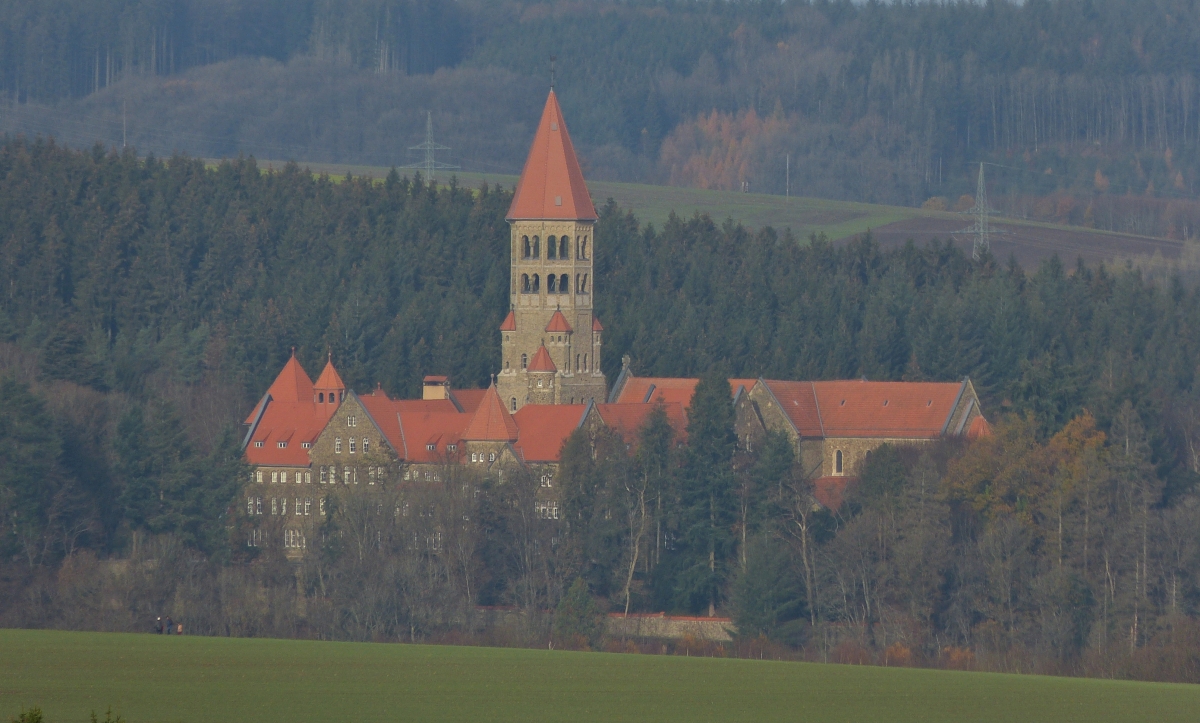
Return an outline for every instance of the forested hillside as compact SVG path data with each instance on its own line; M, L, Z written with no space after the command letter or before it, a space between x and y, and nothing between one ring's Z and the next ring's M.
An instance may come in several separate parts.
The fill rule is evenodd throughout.
M311 372L331 353L351 388L414 396L424 373L450 374L459 387L485 384L498 363L498 331L507 303L507 191L436 186L394 174L383 182L312 176L293 167L265 174L247 160L210 167L184 157L139 160L135 153L77 152L44 142L9 141L0 155L0 623L137 630L155 613L173 605L196 633L439 640L477 634L474 605L518 605L535 614L520 644L545 644L537 611L566 605L559 640L603 644L573 610L591 610L587 589L565 594L577 578L612 609L730 612L746 632L810 658L1066 672L1197 680L1200 673L1182 663L1200 603L1198 530L1200 291L1179 283L1155 284L1130 270L1065 266L1055 258L1031 274L989 258L976 264L949 244L882 252L868 237L842 247L695 217L648 228L610 203L603 207L596 235L597 311L606 328L604 368L612 379L626 353L642 375L704 375L683 449L673 444L662 417L646 429L633 457L620 440L574 438L563 451L564 528L530 518L537 478L496 483L450 468L441 487L387 492L430 515L378 518L374 499L336 510L299 582L276 549L247 549L235 498L243 475L236 427L293 349ZM724 377L974 380L997 433L986 442L879 451L869 458L858 489L839 513L813 513L811 484L778 439L751 451L735 448Z
M439 139L454 148L452 160L476 171L518 172L549 78L549 57L557 56L557 89L590 177L784 193L790 156L792 194L912 205L974 193L975 162L989 160L992 204L1011 214L1187 239L1195 232L1172 208L1193 203L1200 172L1200 11L1191 3L1168 0L1037 0L1025 3L681 2L596 2L372 0L232 4L202 0L88 0L68 3L10 2L0 12L0 90L10 101L0 114L0 128L15 132L52 134L75 146L129 142L144 150L215 157L250 153L267 158L393 166L419 160L406 149L422 140L426 110L432 112ZM1089 202L1099 195L1127 198L1120 214L1102 213Z

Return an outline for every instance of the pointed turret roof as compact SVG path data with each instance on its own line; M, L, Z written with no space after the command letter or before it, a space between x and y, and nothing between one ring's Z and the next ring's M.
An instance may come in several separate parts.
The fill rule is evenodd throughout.
M504 331L516 331L515 311L511 310L510 311L504 320L499 330Z
M551 89L507 216L507 220L532 219L595 220L597 216L564 121L555 93Z
M268 391L274 401L281 402L312 402L314 386L310 378L300 365L293 350L292 355L271 386Z
M601 323L598 317L593 317L592 332L600 332L604 330L604 328Z
M312 388L324 390L332 389L341 390L345 390L345 384L332 363L330 355L326 365L318 379L312 386Z
M518 437L518 426L505 407L496 390L493 382L487 391L461 438L470 441L516 441Z
M571 326L560 310L556 310L550 321L545 329L548 332L565 332L569 333L573 331Z
M557 368L551 358L544 344L539 347L528 367L528 371L533 372L556 372Z

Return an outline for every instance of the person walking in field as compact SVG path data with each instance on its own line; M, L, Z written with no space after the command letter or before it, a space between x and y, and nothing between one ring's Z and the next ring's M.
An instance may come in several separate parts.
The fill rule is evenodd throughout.
M182 623L178 623L176 627L176 634L178 635L182 635L183 633L183 627Z
M154 629L155 634L162 634L164 631L164 627L163 622L161 616L156 618L156 623Z
M173 628L173 624L169 615L166 619L165 630L165 634L171 635L173 631L172 628Z

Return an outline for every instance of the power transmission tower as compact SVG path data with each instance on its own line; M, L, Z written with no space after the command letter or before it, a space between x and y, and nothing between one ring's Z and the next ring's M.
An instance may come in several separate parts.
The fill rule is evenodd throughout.
M401 168L424 170L427 179L432 180L437 170L445 170L460 169L459 165L453 165L435 160L435 151L450 151L450 147L435 143L433 139L431 112L427 112L426 137L424 143L409 148L409 150L417 150L424 151L424 161L403 166Z
M1004 232L990 227L989 216L998 212L989 206L986 196L983 162L980 163L974 207L962 212L976 217L973 225L965 229L955 232L959 234L972 234L974 238L972 257L976 261L980 260L984 253L990 251L990 235L1004 233Z

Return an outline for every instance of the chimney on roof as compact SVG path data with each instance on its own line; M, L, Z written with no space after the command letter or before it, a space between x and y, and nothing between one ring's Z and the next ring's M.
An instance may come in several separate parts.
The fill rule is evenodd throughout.
M423 400L442 400L449 399L450 395L450 379L446 376L441 376L431 375L424 377L423 383Z

